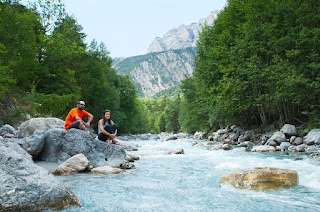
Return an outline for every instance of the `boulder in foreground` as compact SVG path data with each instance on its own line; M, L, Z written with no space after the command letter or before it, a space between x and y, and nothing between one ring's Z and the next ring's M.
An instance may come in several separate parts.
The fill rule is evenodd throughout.
M78 198L56 178L46 170L43 168L34 164L30 155L18 145L13 143L0 141L0 211L40 211L48 209L60 210L72 206L80 206Z
M244 189L259 190L263 190L281 188L289 187L294 186L298 184L298 175L296 171L287 169L282 169L267 167L258 167L253 170L246 171L242 171L229 173L223 176L220 180L220 185L223 184L228 183L232 185L236 188Z

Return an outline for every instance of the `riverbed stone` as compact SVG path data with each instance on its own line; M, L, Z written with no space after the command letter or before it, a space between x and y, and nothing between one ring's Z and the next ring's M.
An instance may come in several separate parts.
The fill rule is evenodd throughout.
M182 149L176 149L174 150L170 150L167 154L171 155L172 154L184 154L184 150Z
M244 133L239 136L238 141L240 143L246 141L251 141L251 140L253 136L253 132L249 131L245 131Z
M33 118L29 120L25 122L24 122L20 125L18 129L17 136L20 138L27 137L33 135L33 134L36 129L46 131L52 128L59 128L64 129L64 123L66 123L62 120L57 118Z
M314 129L309 132L303 139L306 144L310 145L314 143L315 144L320 144L320 128L316 128L318 129Z
M276 150L277 149L273 146L263 145L257 145L259 146L255 146L250 150L253 152L275 152Z
M177 140L178 139L177 135L170 135L164 138L165 141L173 140Z
M126 172L122 169L118 168L114 168L110 166L104 166L102 167L98 167L91 170L91 173L96 174L120 174Z
M226 150L231 150L232 148L233 147L229 144L223 144L221 148L221 149Z
M80 206L79 200L77 198L67 187L45 169L35 164L34 163L30 155L17 144L10 142L0 142L0 211L41 211L47 209L61 210L62 209L71 206Z
M89 163L88 159L86 158L84 154L81 153L73 156L65 161L65 162L59 165L52 173L55 175L68 175L77 173L81 172L85 170Z
M283 151L287 151L290 145L290 143L288 142L282 142L280 145L280 150Z
M291 136L295 136L297 135L297 131L295 126L290 124L286 124L279 130L285 134L286 138L290 138Z
M126 151L126 158L129 162L133 162L140 159L139 158L139 157L135 155L128 151Z
M288 151L295 152L305 152L307 148L307 145L306 144L302 144L297 146L293 146L291 145L288 149Z
M4 126L0 127L0 136L7 137L9 136L7 135L11 135L15 136L17 131L15 128L10 125L6 124Z
M297 146L303 144L303 140L302 137L297 137L293 140L292 144Z
M220 185L228 183L237 188L241 189L260 190L283 188L294 186L298 184L298 175L296 171L287 169L281 169L269 167L258 167L253 170L243 171L234 172L223 175L220 180Z
M275 142L278 144L276 145L280 145L282 142L286 142L287 141L286 137L284 133L280 131L275 132L268 140L267 139L266 145L271 145L271 142Z
M26 150L32 156L34 160L38 158L38 156L41 152L43 148L43 146L45 142L45 131L40 129L38 129L34 131L33 135L23 138L21 138L25 140L24 141L22 145L22 148Z
M196 139L201 139L202 140L207 138L207 133L206 132L198 131L194 133L193 138Z

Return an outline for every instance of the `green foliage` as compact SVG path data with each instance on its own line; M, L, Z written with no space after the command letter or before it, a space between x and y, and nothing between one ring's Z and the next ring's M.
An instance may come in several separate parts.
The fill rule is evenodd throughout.
M160 130L163 126L163 122L165 122L165 128L166 132L169 132L176 133L180 132L179 114L180 104L180 97L179 95L175 97L174 97L168 101L163 114L164 118L160 119L159 128Z
M134 86L128 78L117 75L116 71L111 67L112 61L104 43L98 44L94 40L88 47L84 40L86 36L82 31L82 27L78 24L74 18L65 14L63 5L60 0L49 1L39 0L29 9L16 2L10 1L0 2L0 91L0 120L13 123L23 119L22 115L28 113L33 117L42 116L53 116L64 119L71 108L73 108L80 99L87 102L87 110L94 115L93 127L97 123L105 109L110 109L115 122L120 125L119 131L124 133L131 132L146 132L145 117L141 109L142 105L136 100L136 92Z
M64 5L61 1L62 0L49 0L51 1L45 0L38 0L31 3L31 7L34 13L38 13L40 17L41 24L43 27L43 32L46 33L51 32L55 29L56 25L61 23L65 16L66 15Z
M200 34L197 45L198 49L195 61L195 68L194 77L182 83L183 98L181 107L185 118L181 118L182 127L188 131L201 129L203 125L196 127L189 126L192 122L187 111L193 113L194 119L199 120L203 123L207 122L212 129L218 125L237 124L251 126L261 125L266 126L273 122L290 123L297 123L297 120L304 120L308 117L309 121L319 116L320 112L318 104L319 88L319 46L316 41L319 36L320 1L270 1L266 2L261 0L245 1L229 0L227 6L220 13L213 26L205 26ZM197 108L197 113L191 108Z
M54 93L59 95L70 94L72 93L76 95L81 93L76 81L76 76L79 71L76 69L83 64L79 62L85 53L84 37L81 33L82 27L76 24L76 22L72 17L67 17L46 39L44 42L45 51L42 53L41 68L37 82L37 92L48 94Z
M32 88L38 73L37 52L37 42L40 36L39 29L40 24L37 15L18 3L18 1L0 1L0 119L6 123L14 124L24 118L20 115L26 111L29 100L25 98Z
M37 30L40 23L39 23L36 15L22 5L15 3L0 3L0 44L2 44L2 52L5 48L5 54L1 54L0 64L5 67L7 77L14 79L21 90L26 91L30 91L38 72L38 64L36 60L37 56L37 40L39 36L39 32Z
M57 117L63 119L65 118L65 113L69 112L67 109L73 102L75 98L72 94L66 95L62 95L62 96L55 94L42 94L36 93L31 97L32 103L32 110L28 111L29 112L31 116L44 116Z
M157 94L154 95L155 98L169 96L174 96L180 94L181 90L180 91L180 86L176 86L172 87L157 93Z
M146 118L147 119L146 124L147 132L156 133L164 132L165 130L163 124L164 120L164 109L166 106L167 102L167 98L140 98L139 101L140 105L142 105L142 112Z
M143 98L139 100L141 105L142 105L143 113L147 120L146 125L147 132L156 133L164 132L177 133L181 131L179 119L180 103L180 99L179 95L172 97L150 98Z
M130 80L128 76L119 76L119 82L120 102L119 113L123 114L121 115L122 119L119 119L119 123L121 123L122 132L128 133L132 133L145 132L144 130L147 126L143 126L145 122L143 122L142 118L142 114L139 109L138 103L136 99L136 92L135 88L133 84Z
M179 121L181 125L182 131L185 131L189 133L193 133L197 130L204 130L208 129L208 117L209 111L205 104L207 104L205 100L206 96L200 98L200 91L197 89L199 88L196 84L195 77L192 76L182 81L181 86L180 86L183 94L180 105L179 117Z
M2 101L4 98L5 93L9 92L12 88L16 81L15 80L11 75L11 71L9 67L3 64L4 62L0 59L0 101ZM0 44L0 58L4 55L7 51L4 45L2 44Z

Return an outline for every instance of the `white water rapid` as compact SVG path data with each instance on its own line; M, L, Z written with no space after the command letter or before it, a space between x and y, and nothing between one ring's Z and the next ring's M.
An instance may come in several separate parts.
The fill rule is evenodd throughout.
M81 174L59 177L78 197L82 205L82 208L69 208L62 211L140 211L200 211L223 211L227 212L234 211L248 212L265 211L320 211L320 163L306 156L291 153L287 156L283 156L280 152L272 153L260 153L246 152L236 149L229 151L211 151L210 147L200 146L192 146L193 139L179 139L172 141L148 140L140 141L122 141L122 143L134 146L138 144L138 151L132 153L141 159L133 163L136 168L129 170L127 174L115 175L103 175ZM299 177L299 185L291 188L265 191L240 190L228 185L219 186L220 176L232 171L252 169L263 166L297 170ZM185 154L175 155L166 155L168 151L183 148Z

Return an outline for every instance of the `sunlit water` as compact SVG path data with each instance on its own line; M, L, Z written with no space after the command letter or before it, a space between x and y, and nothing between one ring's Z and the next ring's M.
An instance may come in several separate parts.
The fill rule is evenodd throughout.
M124 144L139 145L139 150L133 153L141 158L134 163L136 168L128 170L129 174L115 175L103 175L81 174L59 177L78 197L81 203L81 208L69 208L62 211L194 211L303 211L320 211L320 166L317 162L302 155L294 155L284 156L279 153L260 153L244 152L237 149L230 151L210 151L208 147L192 146L192 139L180 139L173 141L123 141ZM299 177L299 185L292 188L264 191L266 192L236 189L229 185L219 186L219 181L222 175L232 171L252 169L263 166L297 170ZM183 147L185 154L181 155L165 155L169 151Z

